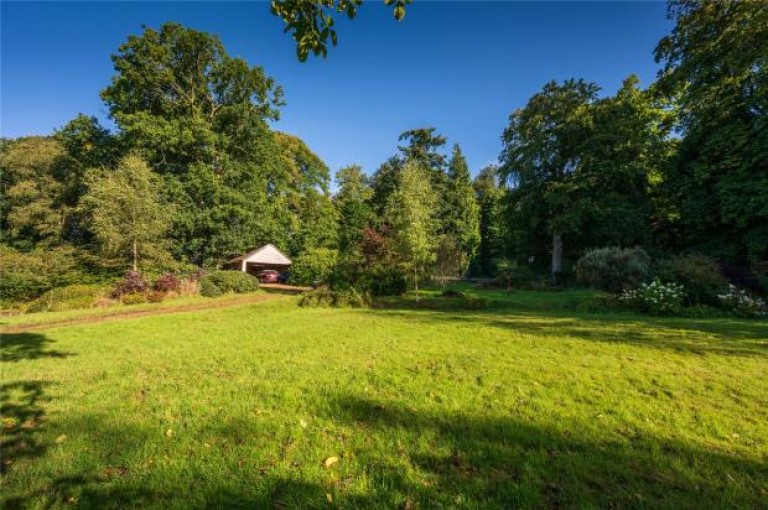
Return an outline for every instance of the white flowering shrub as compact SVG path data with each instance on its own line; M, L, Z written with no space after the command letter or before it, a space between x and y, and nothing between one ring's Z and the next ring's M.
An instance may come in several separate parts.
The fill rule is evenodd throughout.
M657 315L668 315L680 313L685 295L683 285L671 283L663 283L656 278L652 282L641 284L637 289L624 291L618 298L625 306L646 313Z
M728 291L718 296L723 306L741 317L745 317L764 316L768 313L766 303L761 299L752 296L746 291L737 287L733 284L729 284Z

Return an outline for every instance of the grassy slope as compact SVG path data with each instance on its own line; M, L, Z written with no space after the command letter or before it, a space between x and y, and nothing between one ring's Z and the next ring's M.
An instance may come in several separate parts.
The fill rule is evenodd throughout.
M8 506L155 507L329 507L408 507L664 507L675 508L766 507L768 492L768 323L755 321L650 319L631 315L584 315L567 311L578 296L571 293L494 294L502 305L479 311L413 308L412 303L395 301L380 310L297 309L293 298L260 304L6 335L3 339L3 415L19 422L4 431L2 455L5 469L2 497ZM340 460L327 469L322 462L333 455Z

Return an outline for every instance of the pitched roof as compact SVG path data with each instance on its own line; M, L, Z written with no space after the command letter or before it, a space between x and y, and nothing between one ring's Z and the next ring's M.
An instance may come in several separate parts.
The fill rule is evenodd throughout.
M236 262L244 260L248 262L281 265L289 265L293 263L287 256L276 247L270 243L242 255L229 260L229 262Z

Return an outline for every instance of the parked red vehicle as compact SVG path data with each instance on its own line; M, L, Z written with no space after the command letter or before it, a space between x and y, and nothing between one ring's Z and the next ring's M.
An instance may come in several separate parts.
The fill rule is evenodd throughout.
M263 270L256 275L261 283L278 283L279 281L280 275L277 271L273 270Z

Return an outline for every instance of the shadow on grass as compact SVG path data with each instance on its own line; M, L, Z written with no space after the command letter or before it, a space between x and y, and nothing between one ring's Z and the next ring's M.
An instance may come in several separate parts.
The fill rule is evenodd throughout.
M230 427L213 428L215 445L226 444L226 453L207 463L204 453L188 444L174 448L172 441L152 454L157 463L148 465L144 454L134 455L146 442L156 441L159 431L85 415L62 424L68 429L79 429L91 439L86 459L73 464L48 479L38 479L34 486L18 488L5 496L5 508L37 507L54 508L75 505L79 508L351 508L761 508L768 467L761 463L631 431L622 436L589 435L576 424L563 420L546 428L511 417L476 417L460 413L415 410L401 402L372 400L356 395L334 395L316 412L349 435L337 469L326 471L327 482L310 481L300 467L293 474L277 473L269 464L260 469L246 453L258 430L248 418L234 426L245 445L241 451ZM195 457L194 461L174 465L162 462L164 457ZM345 489L346 480L365 480L355 491Z
M395 507L404 497L417 507L558 508L642 508L755 508L765 502L760 493L768 476L767 465L632 432L623 437L598 439L586 438L576 424L559 423L562 428L545 428L510 418L469 416L458 413L434 413L415 411L398 403L380 402L354 396L342 396L330 402L327 411L332 419L347 423L371 438L394 437L392 449L401 448L400 456L414 468L429 475L425 484L404 477L404 466L395 466L380 458L380 449L359 449L353 453L359 459L368 461L366 472L373 480L370 486L388 489L372 496L372 500L385 507ZM417 446L423 437L429 438L426 445Z
M49 350L47 345L55 342L44 335L36 333L3 333L0 337L0 361L5 362L15 362L23 360L33 360L43 358L64 358L72 354L54 350Z
M45 445L40 438L40 432L45 419L44 403L50 400L45 391L46 386L50 383L38 381L13 381L0 385L0 416L2 416L2 427L0 443L0 472L4 473L8 470L13 468L21 462L38 457L44 453Z
M408 321L418 320L428 323L456 323L495 327L526 334L548 337L571 337L584 340L616 344L621 343L694 354L715 354L749 356L768 356L768 321L719 318L715 319L698 319L647 317L623 313L590 314L558 309L551 310L529 309L499 301L490 301L486 307L480 310L467 310L445 298L434 298L417 306L410 300L389 300L373 313L395 316Z

